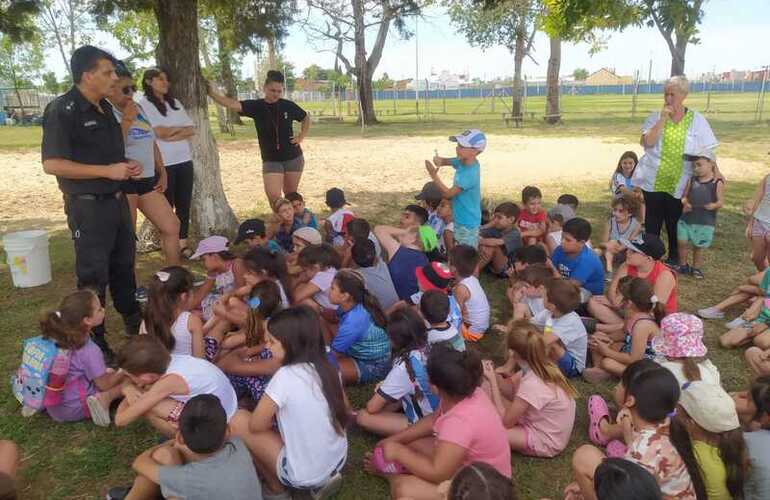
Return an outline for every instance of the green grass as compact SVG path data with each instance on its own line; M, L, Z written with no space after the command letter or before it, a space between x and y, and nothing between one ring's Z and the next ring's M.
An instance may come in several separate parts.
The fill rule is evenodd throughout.
M124 429L99 429L88 423L54 424L43 415L24 420L20 415L18 406L5 383L0 388L0 436L16 440L22 448L24 460L21 473L22 499L100 498L109 486L129 483L131 479L130 462L140 452L155 443L156 434L144 424L136 424ZM0 308L3 312L3 320L0 324L0 373L6 378L18 365L22 339L37 333L36 318L41 308L55 306L58 300L72 288L74 259L69 235L64 232L55 232L50 239L54 281L42 287L31 289L13 289L6 264L0 265ZM706 280L698 282L685 278L680 281L679 295L682 310L689 311L716 301L752 271L742 233L743 218L740 214L740 204L751 195L754 185L744 182L729 183L727 206L721 211L714 247L707 253ZM573 450L587 441L585 402L587 395L597 391L609 396L611 384L594 387L577 382L581 396L578 402L578 417L569 447L561 456L551 460L527 458L517 455L513 457L514 477L522 498L560 497L560 492L570 479L569 461ZM386 482L362 472L362 456L377 440L354 429L350 434L350 452L341 499L361 498L364 491L369 498L387 498ZM717 336L725 330L719 322L708 322L706 331L710 357L720 369L727 390L736 390L747 386L748 374L739 352L722 350L716 343ZM604 183L592 183L568 188L581 199L580 213L598 227L606 217L608 200ZM483 278L484 284L493 308L493 321L506 320L510 313L504 295L504 283ZM139 277L146 279L160 264L158 254L140 257ZM355 407L361 407L372 393L372 386L350 388L348 392ZM491 334L481 342L481 351L494 358L500 357L499 339ZM116 346L123 342L114 311L109 310L110 341ZM556 184L540 186L550 202L567 188ZM371 214L372 222L390 221L396 216L396 210L385 210ZM398 207L406 203L411 193L388 193Z
M21 499L101 498L109 486L127 484L132 478L130 464L135 456L156 442L156 434L143 423L123 429L99 429L88 423L55 425L45 416L23 419L6 383L0 385L0 437L16 440L22 448ZM444 135L470 125L477 125L492 133L556 136L593 136L635 141L644 115L659 106L659 98L640 100L638 117L630 118L630 101L622 96L563 97L565 123L554 128L530 119L523 129L507 129L497 115L434 114L430 120L418 120L413 116L383 116L383 124L364 131L367 137L414 135ZM34 289L13 289L6 262L0 263L0 373L4 380L18 367L22 340L37 333L37 316L42 307L53 307L74 285L74 257L69 233L62 231L51 233L51 254L54 282ZM755 184L747 182L729 182L726 207L720 212L715 244L707 253L706 280L695 282L685 277L679 283L680 308L686 312L715 302L752 272L743 232L744 222L739 208L754 190ZM569 461L573 450L587 441L585 399L593 391L609 395L611 384L594 387L578 382L580 393L577 421L569 447L560 457L549 460L513 456L514 476L521 498L560 498L563 487L570 481ZM711 104L720 110L731 100L730 109L742 110L740 114L715 113L708 116L727 155L750 160L765 158L770 145L767 123L755 124L750 122L751 95L718 95ZM350 452L341 499L387 498L387 483L362 472L362 456L377 440L357 430L350 431ZM598 228L607 220L608 199L604 182L576 184L540 184L549 204L561 193L572 192L581 198L580 212ZM749 376L740 352L721 349L715 340L725 329L719 322L707 322L707 343L712 361L720 368L726 389L735 390L745 387ZM414 193L393 189L378 193L374 187L367 194L374 208L361 207L372 223L391 222ZM38 149L40 138L39 127L0 127L0 146L9 149ZM493 321L505 321L510 313L504 294L504 282L482 278L493 309ZM361 131L351 118L340 124L314 124L313 137L360 137ZM159 254L140 256L137 269L142 282L161 264ZM372 386L351 388L347 391L354 406L361 407L372 393ZM116 347L123 342L114 310L108 310L110 340ZM479 346L486 355L500 358L499 339L490 334ZM254 128L249 124L238 127L235 136L220 136L220 140L253 139ZM688 103L696 109L704 109L700 94L693 94ZM528 109L543 108L534 98L529 100ZM463 102L467 109L473 103Z

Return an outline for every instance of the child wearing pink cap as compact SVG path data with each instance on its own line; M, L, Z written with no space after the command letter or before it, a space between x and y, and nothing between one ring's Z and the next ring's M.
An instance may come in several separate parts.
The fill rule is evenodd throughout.
M720 385L720 374L716 366L706 357L707 349L703 342L703 322L696 316L684 313L674 313L664 318L661 323L660 334L652 339L652 345L657 355L659 364L673 373L680 385L696 380L700 380L716 385Z
M189 259L194 260L200 258L207 275L203 284L195 290L192 300L193 307L201 307L203 320L207 321L213 317L213 307L223 296L244 285L243 275L244 271L242 261L230 252L227 238L220 236L211 236L200 241L195 252Z

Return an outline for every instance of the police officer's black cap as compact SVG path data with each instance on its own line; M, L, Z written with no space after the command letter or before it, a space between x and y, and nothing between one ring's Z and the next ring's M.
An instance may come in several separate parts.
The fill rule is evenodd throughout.
M249 219L240 224L238 229L238 233L236 238L234 244L238 244L248 238L255 236L265 236L266 232L266 229L264 221L257 219Z

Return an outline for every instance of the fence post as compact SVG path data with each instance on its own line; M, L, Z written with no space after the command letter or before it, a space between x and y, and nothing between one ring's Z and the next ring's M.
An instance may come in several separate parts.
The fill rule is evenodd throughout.
M634 91L632 98L632 111L631 109L632 118L635 118L636 113L637 109L637 103L639 84L639 71L637 68L635 76Z
M425 100L425 109L424 113L427 119L428 117L429 119L430 111L430 86L429 81L426 77L425 82L426 86L424 98Z
M444 88L442 93L443 109L443 114L447 114L446 100L446 96L447 86L445 83Z

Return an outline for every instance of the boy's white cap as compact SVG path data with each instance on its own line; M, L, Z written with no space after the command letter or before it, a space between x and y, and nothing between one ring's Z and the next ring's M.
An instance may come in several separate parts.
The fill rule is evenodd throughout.
M484 151L487 142L486 137L483 132L477 129L469 129L457 135L451 136L450 135L449 140L457 143L461 146L467 148L472 148L482 152Z
M701 381L694 381L684 385L681 394L679 403L696 423L705 430L714 433L721 433L740 428L740 424L737 414L734 400L721 386Z
M700 158L706 158L712 162L716 161L715 152L713 148L700 148L695 151L691 153L684 155L684 159L688 161L694 161Z

